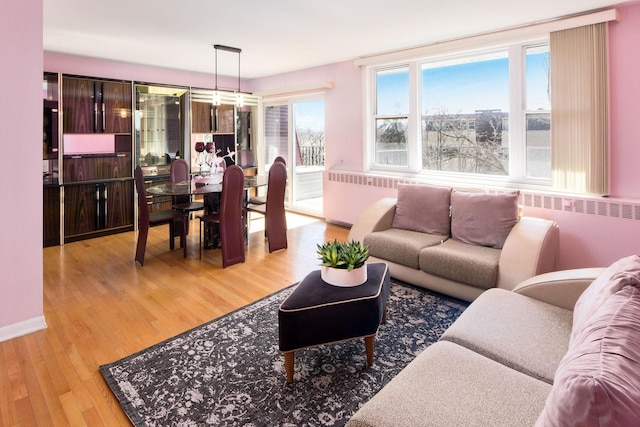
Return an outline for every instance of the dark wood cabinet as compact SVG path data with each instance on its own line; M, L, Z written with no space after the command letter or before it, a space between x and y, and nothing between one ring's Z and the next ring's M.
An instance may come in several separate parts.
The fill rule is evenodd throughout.
M212 104L208 103L196 102L192 102L191 106L192 118L192 133L212 133L214 128L213 111Z
M131 155L127 153L121 153L108 156L104 155L63 156L63 183L87 181L106 180L131 177L132 163Z
M60 243L60 187L56 185L43 187L43 246L45 247L59 245Z
M128 180L116 181L68 184L64 188L64 219L65 243L133 229L133 180Z
M130 153L118 153L120 154L103 155L63 156L63 163L65 242L69 242L103 235L133 229L133 181L131 177L132 160Z
M62 90L63 120L63 133L131 133L131 113L132 109L131 84L124 82L114 82L72 77L64 77Z
M233 105L222 105L216 106L210 103L192 102L192 133L234 133L235 110Z

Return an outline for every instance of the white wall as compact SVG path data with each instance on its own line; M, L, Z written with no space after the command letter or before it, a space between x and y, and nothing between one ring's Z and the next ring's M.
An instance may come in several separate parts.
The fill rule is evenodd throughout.
M42 76L43 63L42 20L43 9L42 0L22 0L17 2L7 1L0 2L0 57L2 61L2 75L0 83L0 143L3 160L0 170L0 194L2 198L2 208L0 212L0 237L2 241L0 296L0 342L45 327L43 312L42 215L43 194L42 189Z

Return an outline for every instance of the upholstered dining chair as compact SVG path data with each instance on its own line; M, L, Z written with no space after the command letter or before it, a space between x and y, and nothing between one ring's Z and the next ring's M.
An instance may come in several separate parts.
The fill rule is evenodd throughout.
M199 240L200 248L200 259L202 254L202 229L203 224L218 223L220 232L220 240L222 248L222 259L224 268L239 263L245 262L245 252L243 218L244 184L244 173L241 167L236 165L232 165L227 167L224 173L222 183L222 189L219 212L199 216L200 222Z
M147 203L143 172L140 166L135 168L134 178L136 187L138 203L138 229L139 231L135 259L142 267L144 264L146 245L149 228L156 225L169 224L170 245L170 249L174 250L174 235L176 235L174 228L180 226L180 244L183 250L183 256L187 258L186 229L186 222L183 214L173 209L151 212Z
M254 205L264 205L266 202L266 196L254 196L256 197L251 197L249 200L249 204ZM273 164L277 163L281 163L285 165L286 167L286 160L281 156L277 156L274 160Z
M261 213L265 218L265 235L268 240L269 252L287 248L287 232L286 215L284 207L284 202L287 178L287 170L285 164L281 162L274 162L269 171L267 187L266 203L261 205L251 204L247 205L247 211Z
M178 195L173 197L172 208L185 216L186 222L186 233L189 234L189 221L190 213L195 211L204 210L204 203L193 201L191 195ZM189 180L189 165L187 161L183 159L176 159L171 163L170 170L170 179L171 183L175 183L187 181Z

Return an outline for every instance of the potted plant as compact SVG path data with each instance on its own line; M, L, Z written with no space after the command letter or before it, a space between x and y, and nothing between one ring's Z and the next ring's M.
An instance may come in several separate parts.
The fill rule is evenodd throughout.
M317 255L321 262L321 277L323 281L336 286L357 286L363 284L367 279L367 274L366 261L369 257L369 252L368 247L359 242L353 240L349 242L339 242L335 239L321 245L317 244Z

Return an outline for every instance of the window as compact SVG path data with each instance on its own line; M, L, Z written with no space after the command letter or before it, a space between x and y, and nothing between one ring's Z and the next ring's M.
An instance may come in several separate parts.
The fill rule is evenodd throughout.
M551 109L550 98L549 49L548 45L541 46L526 48L526 105L525 112L526 134L526 169L527 177L551 179Z
M374 142L372 168L422 173L432 176L451 176L492 179L549 184L551 175L550 152L549 50L547 41L476 52L418 60L393 68L372 68L372 92L375 96L372 130Z
M508 121L509 101L509 61L507 52L501 52L487 56L467 58L444 62L429 62L421 65L421 81L422 115L421 120L422 168L426 170L475 173L498 175L508 175L509 167L509 142L508 127L503 127L503 122Z
M409 101L409 70L405 67L376 71L376 99L375 124L375 164L380 165L407 166L408 158L407 152Z

